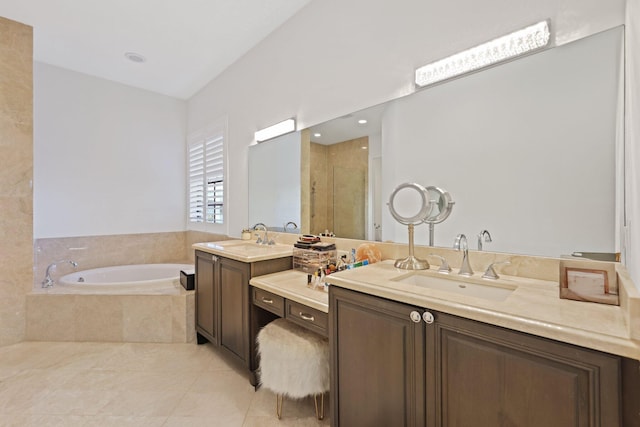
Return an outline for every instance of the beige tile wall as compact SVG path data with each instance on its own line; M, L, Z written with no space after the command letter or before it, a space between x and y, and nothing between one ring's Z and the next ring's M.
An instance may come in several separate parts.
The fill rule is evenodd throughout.
M77 295L34 293L27 295L26 339L32 341L148 342L161 343L182 343L195 341L194 304L194 292L182 291L180 295Z
M32 103L33 93L32 28L0 17L0 259L0 346L22 341L25 333L25 295L31 287L32 279L33 253L32 190L31 186L33 174L33 108Z
M328 164L328 178L329 184L328 203L330 212L332 231L339 236L355 239L364 239L366 234L366 217L368 198L368 137L362 137L329 146L327 158Z
M303 202L307 193L309 198L310 224L309 232L313 234L319 234L327 231L336 232L337 225L333 218L342 218L348 221L340 223L340 230L338 235L364 240L366 228L366 219L368 191L368 150L361 147L368 147L368 137L363 137L327 146L310 141L309 148L309 158L308 162L310 182L308 190L302 189ZM350 177L341 182L334 182L334 177L340 171L359 174L363 179L359 183ZM359 214L354 215L354 204L357 204ZM338 185L342 191L338 193L334 192ZM336 194L344 195L344 201Z
M311 161L310 168L310 186L309 190L310 198L311 221L310 230L312 234L319 234L327 230L333 230L333 218L331 211L330 183L332 182L329 175L328 152L327 146L311 142L310 147L310 157Z

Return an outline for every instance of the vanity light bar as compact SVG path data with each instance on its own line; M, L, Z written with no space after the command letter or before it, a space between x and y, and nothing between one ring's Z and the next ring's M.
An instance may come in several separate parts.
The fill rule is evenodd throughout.
M255 132L255 139L257 142L261 142L292 132L296 130L296 122L294 118L291 118Z
M419 68L415 71L415 82L418 87L422 87L506 60L546 46L550 41L549 21L545 20L525 28L476 46Z

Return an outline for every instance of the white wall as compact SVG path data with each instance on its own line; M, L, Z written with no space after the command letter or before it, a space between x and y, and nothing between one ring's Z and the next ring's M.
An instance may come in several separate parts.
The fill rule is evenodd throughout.
M427 0L370 1L366 0L314 0L302 10L189 100L188 107L188 130L197 130L213 118L226 114L229 118L229 170L230 174L229 203L233 215L230 219L230 234L237 235L247 222L248 209L247 170L247 153L254 131L289 117L297 116L300 129L413 92L413 71L418 66L545 18L550 18L556 44L562 44L624 23L625 0L546 0L522 2L506 0L442 2Z
M185 159L186 103L176 99L37 62L34 65L34 238L178 231L185 229Z
M640 0L627 0L626 21L626 108L625 126L626 154L626 212L627 227L624 237L626 244L625 262L636 285L640 288L640 20Z

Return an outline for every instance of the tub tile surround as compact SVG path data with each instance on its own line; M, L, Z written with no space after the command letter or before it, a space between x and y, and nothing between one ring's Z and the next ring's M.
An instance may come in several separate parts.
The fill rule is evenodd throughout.
M47 266L51 263L58 260L72 260L78 263L78 270L85 270L95 268L118 265L179 262L185 259L184 245L186 240L184 232L169 232L167 233L156 233L134 234L99 236L90 236L37 239L34 243L36 256L34 274L37 287L44 277ZM57 265L54 275L54 279L73 271L73 267L68 264Z
M155 263L194 263L194 255L191 245L195 243L225 240L230 239L223 235L192 231L132 234L117 235L46 238L37 239L33 244L36 256L34 271L34 288L38 288L43 280L47 266L54 261L67 259L75 261L79 264L78 269L83 270L108 266ZM68 264L62 264L56 267L54 279L73 271L73 267Z
M194 255L191 243L225 240L229 237L208 233L187 231L177 232L100 236L89 236L39 239L34 242L36 261L34 279L26 296L25 317L22 321L23 333L27 340L40 341L152 342L163 343L189 343L195 340L195 299L194 292L181 289L179 295L81 295L48 293L40 286L48 264L56 260L69 259L78 262L80 270L116 265L155 263L193 263ZM58 265L53 274L54 280L74 270L69 263ZM20 297L23 305L24 297ZM2 302L8 304L15 301Z
M182 291L180 295L81 295L34 293L27 295L27 318L26 339L30 341L125 342L169 343L187 343L195 341L194 311L193 307L195 302L193 292Z
M0 90L0 249L2 260L0 267L0 346L24 340L25 326L25 295L31 287L32 277L33 251L31 243L33 239L33 200L31 184L33 177L33 98L32 67L33 50L32 45L33 31L31 27L5 18L0 18Z

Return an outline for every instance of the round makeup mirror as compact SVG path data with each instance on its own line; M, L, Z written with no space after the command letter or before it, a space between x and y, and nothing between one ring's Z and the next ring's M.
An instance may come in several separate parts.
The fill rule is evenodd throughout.
M424 222L436 224L444 221L450 214L455 203L452 199L450 193L438 187L432 186L428 186L427 189L430 201L433 205L430 214L424 220Z
M406 225L412 224L417 225L423 222L426 217L430 216L433 206L429 198L429 191L422 185L415 183L403 183L396 187L391 193L388 204L390 212L394 219L400 223ZM416 197L415 192L420 197Z
M421 223L430 216L434 205L429 198L429 192L424 186L414 183L403 183L396 187L392 192L389 199L388 205L390 212L394 219L400 223L408 226L408 234L409 256L404 259L398 259L394 264L395 267L407 270L420 270L429 269L429 263L425 260L417 259L414 255L414 226ZM414 194L417 193L419 197Z
M453 206L455 203L452 199L450 193L445 190L435 186L430 186L426 187L427 193L428 191L429 203L433 206L429 214L425 217L423 221L429 224L429 245L434 246L434 232L435 224L440 223L447 219L451 213Z

